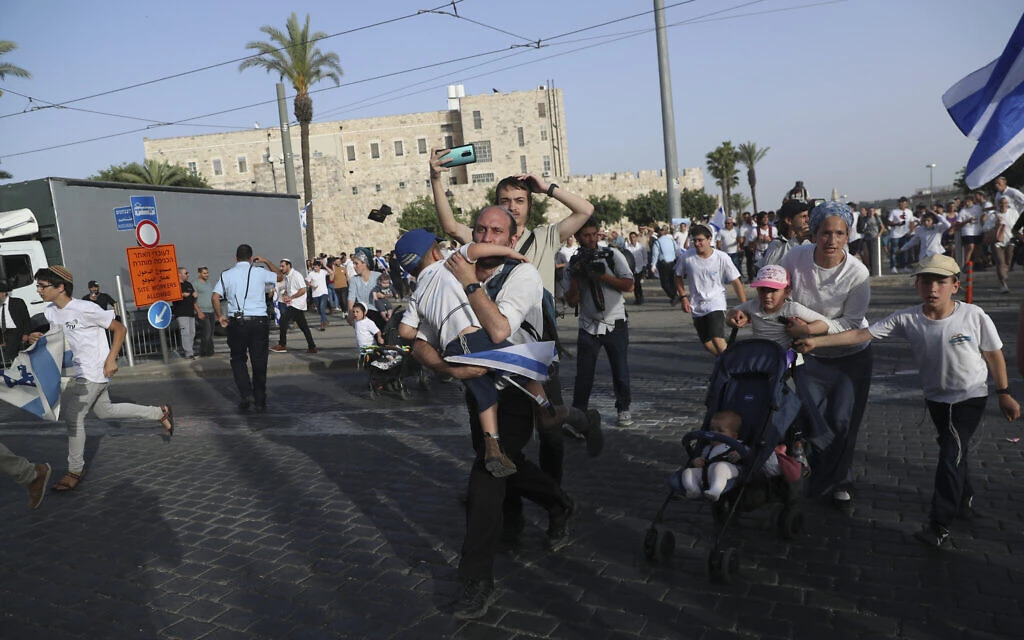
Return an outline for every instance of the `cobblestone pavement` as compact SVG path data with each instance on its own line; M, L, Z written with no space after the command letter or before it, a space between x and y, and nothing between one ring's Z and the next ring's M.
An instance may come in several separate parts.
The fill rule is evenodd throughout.
M729 536L740 553L740 575L731 586L709 582L705 568L714 528L706 504L673 503L676 553L668 563L650 564L641 557L641 540L683 455L678 439L698 424L711 361L697 345L690 321L653 294L647 306L630 308L634 427L608 428L605 453L594 460L570 442L565 486L584 506L570 546L554 556L543 551L545 515L528 506L524 549L516 558L500 555L496 564L498 600L484 619L459 623L449 613L458 588L455 568L463 535L461 503L471 456L460 389L436 381L404 402L394 395L370 400L363 372L353 370L348 328L333 326L316 336L322 353L273 355L268 414L239 415L225 358L125 367L111 387L114 400L175 404L177 434L165 444L156 425L89 423L86 481L70 495L50 495L36 513L25 509L25 493L7 480L0 481L0 638L125 638L509 638L1000 638L1024 635L1024 495L1021 491L1022 445L1008 441L1022 433L996 415L994 399L970 457L983 517L954 527L954 550L931 553L910 539L927 514L936 448L910 352L900 343L876 345L875 379L855 461L857 507L848 515L816 502L806 503L807 533L790 542L777 538L770 508L750 513ZM61 428L1 407L0 440L17 452L63 470L67 444ZM978 297L999 325L1018 398L1023 389L1013 359L1018 296L1001 296L981 273ZM914 301L907 278L883 278L875 288L871 319ZM614 408L607 365L600 362L592 406L613 422ZM570 361L562 371L569 389L574 365ZM568 317L562 335L575 335Z

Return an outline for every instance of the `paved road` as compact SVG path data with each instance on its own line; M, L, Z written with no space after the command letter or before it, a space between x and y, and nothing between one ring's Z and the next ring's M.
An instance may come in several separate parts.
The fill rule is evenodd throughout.
M824 504L807 503L809 533L790 543L776 538L769 509L746 516L730 538L741 553L741 577L732 586L709 583L704 568L713 529L706 505L674 504L677 551L669 564L651 564L640 558L640 541L682 457L679 438L698 423L711 360L698 348L690 322L653 295L648 305L631 309L635 427L608 430L605 454L590 460L579 445L568 452L566 488L585 505L572 545L556 556L543 552L545 516L531 509L522 555L497 561L499 599L483 621L462 623L448 615L458 587L455 569L463 532L460 496L471 457L458 387L436 382L409 400L367 397L364 374L353 369L349 331L333 325L317 337L322 353L273 355L269 412L239 416L225 358L126 367L112 387L115 400L175 404L179 432L166 444L155 425L89 423L88 479L71 495L50 495L38 513L25 510L25 494L9 481L0 482L0 637L7 638L587 638L1000 638L1024 634L1022 445L1007 441L1021 430L996 418L993 402L972 459L980 505L988 517L954 527L955 550L931 553L909 538L926 516L935 454L933 427L925 414L914 364L903 345L877 345L872 401L854 460L859 489L853 514L840 514ZM67 445L60 428L0 407L0 441L62 471ZM980 276L979 301L991 310L1013 359L1017 296L999 296L987 273ZM876 284L871 318L914 300L907 279L887 277ZM614 410L607 365L600 363L593 405L612 421ZM1013 365L1014 390L1023 390Z

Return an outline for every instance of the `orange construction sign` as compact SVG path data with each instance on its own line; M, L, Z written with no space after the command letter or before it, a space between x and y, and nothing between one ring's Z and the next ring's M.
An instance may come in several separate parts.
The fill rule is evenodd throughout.
M181 285L179 281L175 245L170 244L151 247L128 247L127 252L129 270L136 307L144 307L161 300L170 302L181 300Z

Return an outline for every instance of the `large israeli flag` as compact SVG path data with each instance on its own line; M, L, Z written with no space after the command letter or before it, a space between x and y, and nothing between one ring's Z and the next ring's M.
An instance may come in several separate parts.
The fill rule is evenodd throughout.
M978 142L967 164L965 175L967 186L976 188L992 180L1024 153L1024 16L1022 16L1001 56L993 62L963 78L943 95L943 103L955 123L964 134Z
M446 361L459 364L466 364L478 366L523 376L536 381L546 381L548 377L548 369L556 354L555 343L551 341L515 345L498 349L445 357Z
M0 400L6 402L47 420L55 421L59 419L62 372L64 368L64 363L70 361L70 351L66 350L63 332L59 327L52 329L35 343L16 357L7 369L0 370Z

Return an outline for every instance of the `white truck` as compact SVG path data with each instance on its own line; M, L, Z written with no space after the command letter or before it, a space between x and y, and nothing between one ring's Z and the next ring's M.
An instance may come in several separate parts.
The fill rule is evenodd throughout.
M161 244L175 244L177 263L195 275L198 265L209 266L212 279L234 264L235 248L243 242L252 245L256 253L274 260L287 257L302 265L304 246L298 212L298 196L126 184L59 178L47 178L0 186L0 279L12 287L11 295L25 300L33 317L41 312L42 302L35 288L33 275L39 268L61 263L74 274L74 296L80 298L88 293L86 285L91 279L100 282L104 291L116 297L115 276L121 276L126 303L131 311L133 303L126 248L138 246L132 219L133 205L142 202L156 206L139 208L144 215L156 218Z

